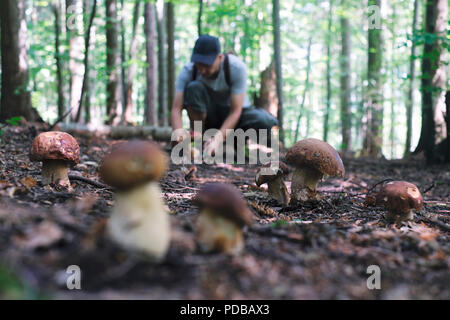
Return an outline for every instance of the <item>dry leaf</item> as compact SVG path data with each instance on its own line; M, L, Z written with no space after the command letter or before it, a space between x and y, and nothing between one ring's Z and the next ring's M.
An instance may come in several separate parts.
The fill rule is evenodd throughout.
M20 183L27 187L27 188L31 188L35 186L36 186L37 182L35 179L30 176L26 176L20 180Z
M37 248L47 247L54 244L63 238L63 233L61 229L54 223L49 221L44 221L40 223L40 224L29 229L24 237L17 237L13 240L21 247L25 249L33 250Z

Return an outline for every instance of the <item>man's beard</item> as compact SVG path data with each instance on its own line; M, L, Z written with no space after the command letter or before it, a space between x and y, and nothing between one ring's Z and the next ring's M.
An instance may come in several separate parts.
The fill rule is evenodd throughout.
M220 72L220 68L219 70L207 77L208 79L213 80L217 78Z

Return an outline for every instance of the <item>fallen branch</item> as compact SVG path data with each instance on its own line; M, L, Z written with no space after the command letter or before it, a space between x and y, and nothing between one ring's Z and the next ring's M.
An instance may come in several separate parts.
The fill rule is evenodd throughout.
M72 108L70 108L67 112L60 117L49 127L48 131L52 131L55 126L64 119L70 114L71 114L71 112Z
M71 175L69 174L68 176L70 180L76 180L84 182L100 188L113 190L112 189L112 188L106 185L88 178L78 175Z
M145 138L150 137L155 140L164 141L171 141L172 127L139 126L117 126L99 125L75 123L62 123L58 125L61 131L64 131L69 133L85 135L91 134L92 135L106 135L112 138L121 138L125 139L134 138Z
M437 226L445 231L450 232L450 226L436 218L432 218L424 217L421 219L423 220Z

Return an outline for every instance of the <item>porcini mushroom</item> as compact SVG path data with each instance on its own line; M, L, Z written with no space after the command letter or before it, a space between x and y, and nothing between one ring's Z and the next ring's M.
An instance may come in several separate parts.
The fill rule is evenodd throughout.
M127 249L145 253L148 257L158 261L164 258L169 246L170 238L170 226L169 217L164 206L158 182L165 172L167 167L167 157L157 144L138 140L125 143L114 150L104 158L99 169L100 176L108 184L116 189L115 198L115 204L110 218L107 225L107 230L112 239Z
M317 185L324 175L331 176L338 176L343 177L345 174L345 169L342 161L337 151L332 146L325 142L314 138L311 138L299 141L293 146L289 150L286 156L287 162L295 166L291 183L291 199L301 201L305 201L311 199L317 199Z
M283 179L290 171L287 165L280 161L276 170L271 169L272 163L268 163L268 164L258 169L255 179L257 186L267 183L269 196L273 198L283 205L287 205L290 201L290 197L287 188Z
M50 131L48 132L44 132L35 137L30 150L29 156L31 161L42 161L42 184L47 185L53 183L66 187L70 187L70 182L68 176L69 167L78 164L80 152L78 142L68 133L56 131Z
M411 183L404 181L392 181L384 185L376 195L376 204L384 206L387 211L386 219L391 223L399 224L403 221L408 221L413 220L413 209L420 211L423 205L423 198L417 186Z
M218 251L233 254L237 254L242 250L244 245L243 234L243 227L252 223L253 215L238 189L232 185L219 183L208 183L203 186L193 199L193 203L200 207L200 213L197 220L195 236L201 250L207 252Z

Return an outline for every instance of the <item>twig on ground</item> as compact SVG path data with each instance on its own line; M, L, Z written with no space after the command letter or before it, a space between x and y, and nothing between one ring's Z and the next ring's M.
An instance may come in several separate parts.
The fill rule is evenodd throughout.
M112 188L106 185L88 178L78 175L68 175L69 179L72 180L76 180L84 182L100 188L106 189L113 190Z
M450 225L448 225L445 223L441 221L437 218L430 218L425 216L421 219L423 220L437 226L442 229L448 232L450 232Z
M72 108L70 108L67 112L60 117L49 127L48 131L54 130L52 129L60 122L68 116L71 112Z
M430 186L421 193L425 193L429 191L435 187L435 183L434 182L430 185L432 186Z

